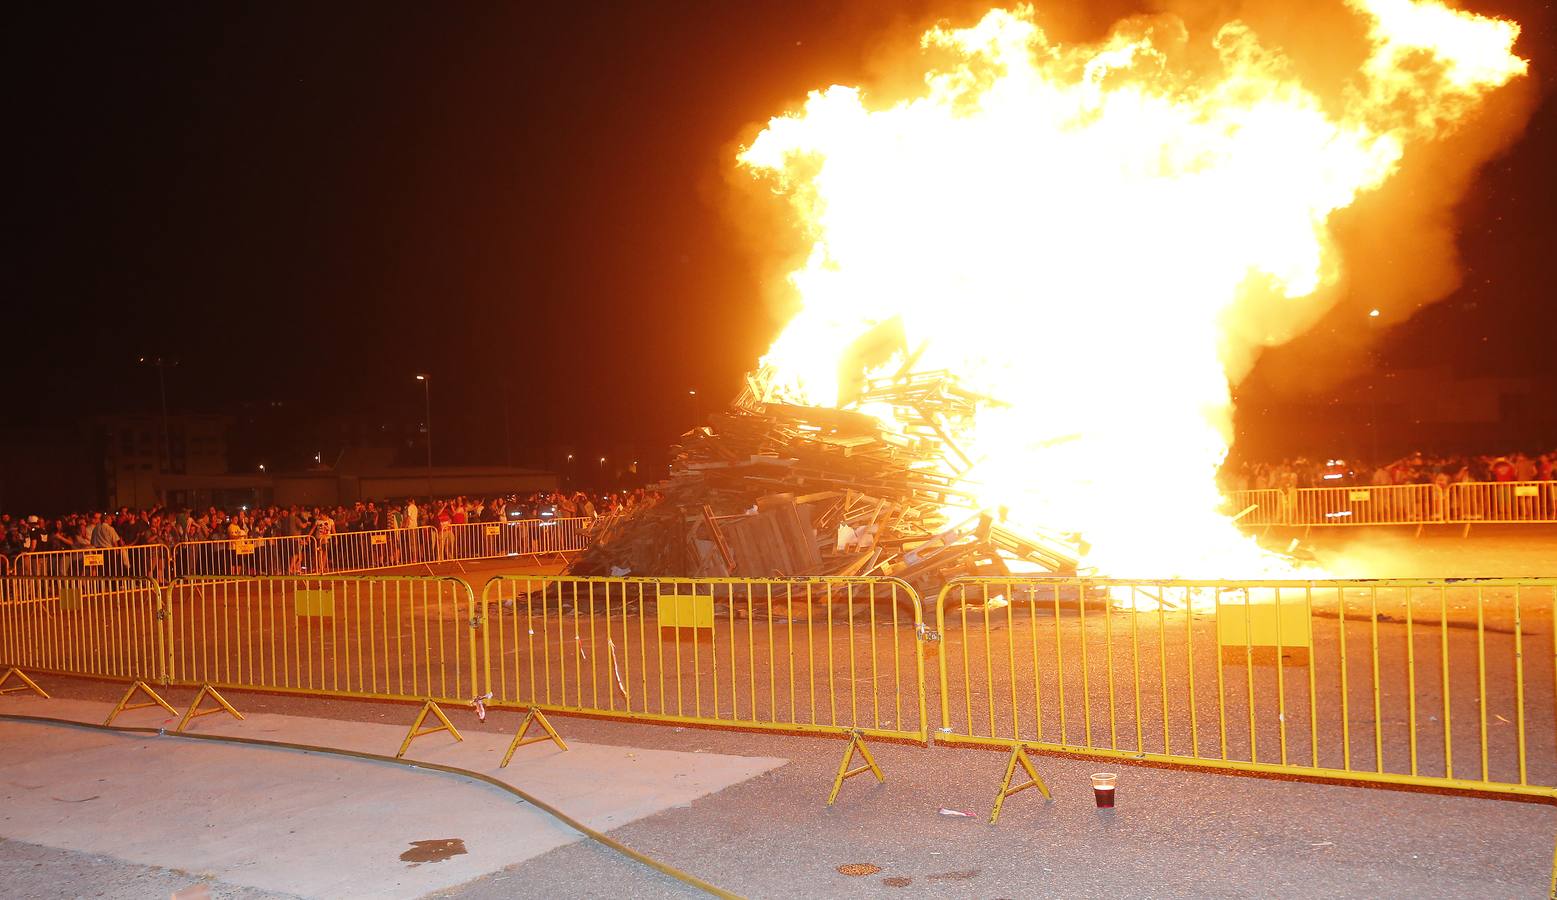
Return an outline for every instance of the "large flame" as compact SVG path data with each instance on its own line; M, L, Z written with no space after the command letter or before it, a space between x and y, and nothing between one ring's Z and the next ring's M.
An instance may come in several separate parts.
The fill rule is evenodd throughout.
M839 382L840 363L863 333L898 319L916 370L950 370L969 388L1004 402L947 426L976 465L960 474L986 505L1008 507L1015 521L1084 534L1093 549L1087 563L1118 575L1251 576L1269 571L1269 559L1228 523L1214 479L1231 439L1230 356L1235 339L1228 321L1249 304L1302 304L1336 281L1341 266L1327 223L1330 215L1388 178L1411 145L1450 130L1484 93L1522 74L1527 64L1511 52L1519 25L1409 0L1353 0L1352 9L1370 20L1370 52L1342 99L1328 105L1298 81L1287 58L1262 46L1248 26L1233 21L1216 34L1213 72L1182 62L1186 34L1172 19L1122 24L1100 45L1062 46L1049 42L1029 8L992 11L970 28L935 27L922 38L925 51L949 62L929 69L922 96L875 109L857 88L836 86L812 93L798 113L773 119L738 160L788 198L811 247L805 264L790 275L801 307L766 356L778 397L821 405L848 404ZM895 372L906 360L894 357L875 374Z

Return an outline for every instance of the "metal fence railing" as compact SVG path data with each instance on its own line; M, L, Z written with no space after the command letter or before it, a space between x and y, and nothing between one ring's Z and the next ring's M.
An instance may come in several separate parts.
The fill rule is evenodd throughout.
M361 572L432 563L523 557L564 557L585 550L613 519L602 517L464 524L451 526L336 533L322 540L309 536L279 536L179 542L171 546L152 544L21 553L14 560L0 555L0 576L10 574L59 576L144 577L167 583L178 577L217 577L319 574Z
M13 566L13 574L60 577L80 576L103 578L140 577L161 581L169 578L172 570L169 548L161 544L151 544L103 548L93 548L27 552L17 557Z
M0 579L0 670L13 666L35 672L83 675L113 679L136 680L160 678L166 667L166 644L162 621L164 606L160 584L148 578L75 576L11 576Z
M1445 488L1430 484L1249 490L1226 492L1226 508L1242 527L1292 526L1313 527L1377 525L1478 524L1557 523L1557 482L1454 483Z
M1447 501L1451 521L1468 525L1476 523L1503 524L1557 521L1557 481L1538 482L1460 483L1450 485Z
M1289 518L1289 498L1286 491L1275 489L1253 490L1229 492L1226 497L1228 514L1240 525L1246 527L1264 527L1286 524Z
M754 579L664 579L501 576L488 581L481 598L492 704L621 717L789 731L850 733L924 740L926 733L920 640L924 628L919 599L906 583L893 579L839 578Z
M926 739L922 642L925 632L920 600L908 585L894 579L839 578L694 580L500 576L488 582L478 604L470 584L458 578L333 575L207 575L184 576L165 586L148 579L9 577L0 583L0 665L182 685L256 689L322 695L465 703L490 691L493 705L775 730Z
M412 529L397 529L357 532L344 532L331 535L322 545L314 541L312 564L303 570L315 574L368 571L429 563L438 560L434 528L424 526Z
M263 537L238 540L183 542L173 546L172 572L178 577L215 577L289 574L301 571L302 561L311 539L304 537Z
M1174 581L1056 578L956 580L944 588L937 603L943 741L1054 750L1085 755L1227 769L1552 797L1557 796L1557 720L1554 716L1554 646L1551 625L1557 579L1409 580L1282 582Z
M1435 485L1398 485L1383 487L1333 487L1300 489L1295 492L1290 524L1308 526L1359 525L1410 525L1444 521L1445 508L1443 492Z
M609 520L605 517L538 520L522 520L494 523L481 522L451 525L439 530L437 536L439 558L446 560L473 560L518 557L564 556L584 551Z
M182 578L167 587L169 664L167 683L257 689L318 695L467 703L480 693L480 670L477 666L473 590L460 579L434 577L280 576L248 578Z

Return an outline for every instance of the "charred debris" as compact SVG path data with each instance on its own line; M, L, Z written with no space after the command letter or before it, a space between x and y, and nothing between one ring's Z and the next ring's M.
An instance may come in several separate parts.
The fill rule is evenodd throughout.
M880 419L852 409L810 407L767 401L766 371L748 375L747 385L730 406L684 436L674 448L669 480L656 486L664 500L616 520L569 568L569 574L668 577L883 576L905 580L924 598L932 598L944 583L959 576L1002 576L1018 573L1074 574L1083 547L1060 536L1026 533L1005 521L1002 510L982 510L960 479L974 463L953 438L953 426L989 400L962 389L948 371L922 372L864 381L858 386L856 406L891 405L900 430L888 430Z

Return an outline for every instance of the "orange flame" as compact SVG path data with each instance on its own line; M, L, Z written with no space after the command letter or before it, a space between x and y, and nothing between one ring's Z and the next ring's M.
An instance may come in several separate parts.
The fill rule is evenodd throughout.
M1230 357L1254 350L1230 322L1253 306L1314 303L1342 271L1328 218L1389 178L1411 145L1452 129L1485 93L1524 73L1527 64L1511 52L1519 25L1410 0L1351 0L1349 7L1370 21L1370 52L1340 103L1328 105L1298 81L1289 62L1238 21L1223 26L1212 43L1218 63L1211 76L1181 61L1186 34L1173 20L1123 24L1099 45L1063 46L1048 41L1028 7L991 11L970 28L937 27L923 36L924 49L952 61L928 70L922 96L874 109L857 88L837 86L811 93L800 112L772 119L738 161L786 196L810 246L808 260L789 276L801 306L763 361L774 369L774 396L822 406L852 403L839 384L839 365L859 337L885 322L899 322L917 370L950 370L970 389L1004 401L946 426L976 465L960 475L986 505L1006 505L1016 521L1084 534L1094 549L1087 563L1118 575L1250 576L1272 572L1273 561L1228 523L1214 478L1231 441ZM904 363L901 353L873 373L888 375ZM891 408L864 409L891 424Z

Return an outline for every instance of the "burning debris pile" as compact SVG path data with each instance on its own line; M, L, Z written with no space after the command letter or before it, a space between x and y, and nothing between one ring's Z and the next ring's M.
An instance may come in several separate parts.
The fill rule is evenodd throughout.
M976 404L990 402L960 388L950 372L925 372L867 381L860 387L859 405L890 404L901 430L888 430L881 420L856 410L791 405L771 400L765 371L750 376L741 396L704 426L687 433L675 449L670 479L659 487L664 500L620 519L571 565L569 574L720 577L843 576L866 575L899 577L928 597L948 579L966 575L1002 575L1017 572L1075 572L1079 548L1057 537L1023 534L1004 522L1001 511L981 511L957 475L972 465L950 435L947 423L971 415Z

